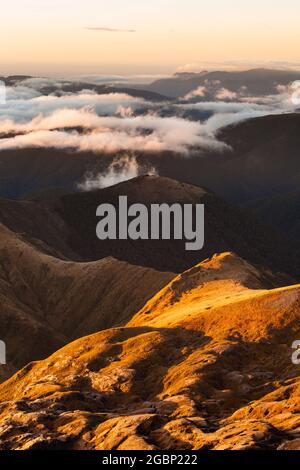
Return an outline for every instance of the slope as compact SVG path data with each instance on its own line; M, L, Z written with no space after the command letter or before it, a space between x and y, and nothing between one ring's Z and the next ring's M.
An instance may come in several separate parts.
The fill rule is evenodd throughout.
M44 361L31 364L0 386L1 449L116 449L120 450L137 449L275 449L286 442L295 440L299 434L298 367L291 364L291 342L299 336L300 298L300 286L295 286L267 291L265 286L270 284L271 274L257 269L230 253L224 253L204 262L175 279L142 309L125 328L114 328L76 341Z
M251 262L268 266L276 272L282 272L298 278L300 271L299 247L296 242L292 243L289 238L279 235L271 228L258 221L247 211L230 205L209 190L176 181L165 177L151 176L142 176L108 188L84 193L77 193L36 201L14 201L0 200L0 221L10 229L19 233L40 249L61 258L77 261L95 261L110 256L128 263L169 272L181 272L217 252L232 251ZM148 207L153 203L205 204L205 245L202 251L186 251L185 240L107 240L100 242L96 236L96 226L99 220L96 216L97 207L102 203L109 203L118 208L119 195L128 196L128 204L143 203Z
M131 265L111 258L106 258L93 263L84 263L64 261L43 253L16 234L0 224L0 338L7 344L7 360L9 367L3 372L7 374L31 361L45 357L63 345L78 337L109 327L122 324L173 276L169 273L160 273L154 270Z

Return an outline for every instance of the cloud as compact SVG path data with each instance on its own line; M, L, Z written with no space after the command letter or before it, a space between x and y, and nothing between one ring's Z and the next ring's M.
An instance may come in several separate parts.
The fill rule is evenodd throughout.
M26 87L27 86L18 85L17 86L11 87L6 87L6 100L9 101L8 106L12 106L12 102L20 102L25 101L41 96L40 92L34 89ZM0 107L0 113L3 108L4 107Z
M296 81L286 86L281 86L277 87L279 93L274 95L260 96L246 96L247 89L243 87L236 95L236 101L203 101L192 103L182 103L177 105L178 108L193 112L196 111L212 114L203 124L206 128L207 133L217 135L218 130L229 125L236 124L243 121L254 118L261 117L268 115L293 112L299 108L300 102L300 81ZM217 96L229 97L228 90L222 89L222 93Z
M199 86L198 88L190 92L183 97L184 100L190 100L197 97L204 97L207 91L205 86Z
M110 84L118 84L122 85L127 84L149 84L156 80L166 78L170 78L170 75L162 74L146 74L124 75L116 75L98 74L92 73L94 74L83 74L71 76L66 79L44 78L40 78L36 77L17 82L21 85L30 87L41 90L43 88L49 86L55 86L61 89L64 85L78 82L97 85Z
M294 82L290 85L291 100L294 105L298 107L300 104L300 80L298 80Z
M15 123L11 121L0 121L0 132L20 133L24 134L0 139L0 150L22 148L39 147L72 148L79 151L91 151L107 153L129 150L133 151L154 152L171 151L186 154L196 148L217 150L221 151L225 149L226 145L215 138L202 124L177 117L161 117L154 114L121 117L113 116L99 116L93 111L88 109L74 110L61 109L48 116L39 115L28 123ZM66 128L83 128L85 132L74 131L68 132Z
M217 101L215 102L203 102L178 105L186 110L208 112L212 115L203 124L208 135L209 134L216 135L218 130L224 127L250 119L272 114L278 114L278 108L274 108L270 106L261 105L256 103L228 102Z
M86 173L82 182L78 184L78 188L83 191L89 191L103 188L115 185L121 182L129 180L143 174L157 175L157 171L154 167L146 168L139 164L134 156L125 155L119 158L115 158L104 173L98 173L97 175L93 175L93 173Z
M32 88L20 87L7 87L7 104L0 106L0 119L11 119L15 121L25 122L32 119L41 114L45 116L50 114L59 109L82 109L88 107L95 110L100 115L114 115L120 106L126 108L130 107L134 110L143 107L147 107L151 108L153 104L146 101L141 98L133 97L124 93L118 93L98 94L94 91L84 90L79 93L65 93L61 96L50 95L46 96Z
M0 105L5 104L6 102L6 88L5 84L1 79L0 82Z
M231 91L225 88L221 88L221 89L217 91L215 97L219 100L233 100L238 98L238 93Z
M62 87L70 82L69 80L53 78L41 77L32 77L18 82L18 85L21 86L34 89L38 91L39 91L46 87L51 87L55 86L57 88L62 88Z
M7 88L7 102L0 107L0 150L30 148L48 148L71 149L75 151L89 151L107 154L118 152L147 152L156 153L169 151L187 156L192 152L201 150L222 152L229 147L218 139L218 129L248 119L266 115L293 111L299 107L300 99L300 86L299 82L278 89L278 94L261 97L246 97L247 89L241 89L234 98L226 88L217 89L221 101L216 101L212 94L212 101L204 101L205 87L199 87L191 93L196 101L199 96L199 102L180 102L170 105L166 103L152 104L141 98L132 97L124 93L97 94L93 91L87 90L77 93L64 93L60 96L52 95L43 96L40 90L46 82L41 78L27 86L23 83L16 86Z
M125 107L122 105L120 105L116 111L116 115L118 115L122 117L130 117L134 115L134 110L129 106L130 107Z
M206 128L208 132L216 134L217 131L223 128L246 120L266 116L272 113L265 111L258 111L252 110L250 111L244 110L237 113L222 113L216 114L207 120L206 124Z
M256 103L240 102L236 101L236 102L212 101L201 101L203 102L191 103L183 104L178 106L190 109L195 109L214 112L215 113L231 112L234 113L242 111L246 109L250 110L254 110L265 109L265 107L261 105Z
M133 29L123 29L104 27L87 27L84 29L92 31L108 32L119 33L134 33L137 31Z

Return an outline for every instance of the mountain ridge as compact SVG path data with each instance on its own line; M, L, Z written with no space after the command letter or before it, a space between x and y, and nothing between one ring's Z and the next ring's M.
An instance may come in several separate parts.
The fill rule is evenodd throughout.
M300 78L300 72L291 70L276 70L259 68L242 71L212 71L198 74L188 77L175 76L170 78L157 80L148 87L149 90L161 93L173 98L177 97L182 97L198 88L200 86L206 86L208 93L213 93L217 90L223 87L232 92L238 92L242 87L246 87L248 95L261 96L271 94L277 94L277 85L286 85Z
M274 450L280 447L298 447L300 409L297 400L299 385L299 367L291 364L291 342L299 334L300 286L264 291L265 274L232 253L224 253L205 261L181 276L180 296L172 300L164 307L173 310L167 325L163 318L164 308L150 300L150 313L144 319L140 313L124 327L110 329L75 341L45 360L29 364L0 387L0 449L5 450L113 450ZM212 320L198 290L204 289L220 297L223 292L233 300L215 307ZM241 292L244 296L242 309L236 300ZM189 317L189 308L197 304L193 318ZM249 283L257 287L256 291L244 285ZM159 322L155 325L151 321L151 315ZM216 282L213 273L220 278ZM183 305L185 313L179 313ZM273 306L273 315L268 309ZM176 308L181 318L179 323ZM178 277L173 283L178 284Z
M69 194L47 200L37 201L12 201L0 200L0 221L11 229L25 234L31 243L35 242L37 248L42 249L42 242L47 245L49 254L75 261L94 261L110 256L137 265L168 272L180 272L217 252L232 251L253 263L265 264L273 270L297 277L300 271L295 254L297 249L288 239L275 233L269 228L254 218L245 210L231 205L219 198L212 192L201 187L179 182L166 177L150 176L141 176L114 186L90 192ZM153 203L205 204L206 222L205 228L206 242L202 252L185 251L185 240L121 240L108 240L100 242L96 236L96 227L98 220L96 216L97 207L102 203L110 203L117 207L120 194L128 197L128 204L143 203L148 207ZM230 226L227 220L231 220Z
M57 258L31 244L20 235L14 233L0 224L0 318L1 322L0 337L7 345L7 354L9 367L2 366L2 376L6 377L18 368L33 360L41 359L75 338L115 325L122 324L149 298L174 274L163 273L116 260L110 257L92 263L74 262Z

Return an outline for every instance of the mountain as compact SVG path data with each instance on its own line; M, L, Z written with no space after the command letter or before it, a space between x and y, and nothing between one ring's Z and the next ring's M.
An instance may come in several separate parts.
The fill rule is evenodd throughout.
M11 230L21 233L31 243L48 254L73 261L96 261L110 256L135 265L149 267L159 271L180 272L196 264L200 259L204 259L219 251L233 251L250 262L264 265L277 272L281 272L293 276L299 276L299 246L283 236L277 235L274 231L255 219L246 210L238 208L227 203L208 190L162 177L152 176L143 176L119 184L112 187L90 192L70 194L55 198L26 201L0 200L0 221ZM185 240L108 240L100 242L96 236L96 225L99 220L96 216L97 207L103 203L109 203L117 207L120 195L128 197L128 204L141 203L148 207L153 203L205 204L205 245L202 251L186 251Z
M223 253L199 264L175 278L140 310L125 327L109 329L73 342L43 361L31 363L0 386L0 449L47 450L54 449L71 450L155 450L159 449L186 450L274 450L278 448L299 448L299 367L291 363L291 343L299 337L300 297L300 286L270 289L270 275L231 253Z
M72 82L64 84L58 88L54 85L47 86L42 88L41 91L44 95L49 95L55 92L60 93L62 92L67 93L78 93L84 90L88 90L93 91L99 94L122 93L126 94L130 96L143 99L147 101L156 102L166 102L171 101L169 97L153 91L144 89L139 89L123 86L102 85L98 85L82 82Z
M21 149L10 151L0 151L0 166L1 170L0 179L0 196L7 198L22 198L29 194L35 193L47 189L62 189L70 192L76 190L76 186L88 171L103 172L111 162L110 157L103 159L101 154L87 153L79 153L74 156L71 152L52 149L30 149L28 150Z
M7 346L8 367L2 365L0 378L7 376L30 361L44 358L60 347L76 338L113 326L123 324L155 293L173 276L169 273L161 273L151 269L135 266L108 257L93 263L74 262L63 260L45 253L51 251L45 243L33 238L31 244L28 238L11 231L0 223L0 338ZM38 230L39 224L46 232L54 219L50 217L48 222L37 214L31 221ZM18 214L10 212L10 217Z
M259 224L243 210L229 205L207 190L165 178L151 176L137 178L106 189L85 193L71 194L39 200L12 200L0 199L0 338L7 343L10 368L2 368L2 377L6 377L29 361L41 359L74 339L108 328L126 324L142 306L172 278L174 272L179 272L210 256L219 251L233 250L253 263L263 266L266 287L277 287L293 283L299 276L299 257L295 247L264 226ZM205 248L201 251L186 251L184 240L163 241L159 240L137 241L127 240L99 241L96 236L96 208L103 202L115 204L120 195L127 195L129 204L139 202L148 206L152 203L203 203L205 207Z
M298 157L300 142L300 113L287 113L251 119L220 129L217 135L219 139L228 145L230 149L221 153L200 151L185 158L168 154L159 159L149 156L148 160L156 167L161 176L168 176L172 178L210 188L219 196L235 204L245 204L269 197L280 195L299 189L300 161Z
M204 72L192 74L177 74L173 77L157 80L147 87L148 90L167 96L174 98L183 97L201 86L205 86L208 96L214 97L216 92L222 88L235 93L239 92L244 88L248 96L260 96L276 94L278 85L287 85L292 82L300 79L300 72L288 70L272 70L261 68L259 69L253 69L245 71L222 71Z
M235 187L231 200L233 200L235 190L240 202L245 201L252 201L256 198L282 194L298 189L300 182L299 176L300 164L298 156L299 140L300 113L288 113L286 114L266 116L261 118L253 119L243 122L236 126L228 127L220 132L220 137L233 148L232 158L222 167L228 185L230 177L232 182L236 177L241 183Z
M33 77L28 75L12 75L8 76L2 76L1 75L0 80L5 83L6 86L14 86L25 80L30 79L34 78Z
M166 178L154 176L143 176L120 184L115 186L92 192L86 193L67 195L60 199L56 210L67 225L72 228L72 234L68 241L68 245L84 259L94 260L110 255L128 262L161 270L179 272L193 265L199 260L199 256L204 259L219 251L233 251L254 263L264 264L276 271L280 271L293 275L300 274L297 245L290 243L274 233L265 226L260 224L245 211L229 205L210 191ZM206 213L205 232L205 247L199 252L185 250L185 240L149 241L140 240L133 242L129 240L99 242L95 236L95 214L98 205L102 203L110 203L117 206L119 195L126 195L128 199L128 204L141 203L149 207L150 203L181 203L204 204Z
M162 96L161 94L148 90L132 88L126 86L100 85L82 81L66 81L68 80L60 81L57 85L53 79L52 84L49 79L49 83L40 86L39 91L45 96L53 94L61 95L63 93L78 93L84 90L88 90L93 91L99 94L120 93L124 93L134 97L141 98L146 100L155 102L168 101L171 99L166 96ZM12 86L22 85L23 81L30 79L38 78L39 77L34 77L22 75L16 75L14 76L0 77L0 80L5 83L6 86Z
M50 82L43 85L40 90L45 96L54 93L75 93L85 90L91 90L100 94L113 93L125 93L134 97L139 97L149 101L159 102L182 97L202 86L206 88L206 99L213 99L218 91L223 88L237 94L243 90L248 96L262 96L279 93L277 89L278 85L286 86L292 82L300 79L300 72L293 70L275 70L263 68L257 68L244 71L203 71L199 73L178 73L171 77L157 80L150 84L129 85L131 86L115 84L94 84L82 81L59 81L59 85ZM0 80L4 82L7 86L15 86L27 79L34 78L27 76L17 76L0 77Z
M285 193L281 195L263 199L254 202L248 206L253 212L255 216L266 222L275 229L284 233L295 240L299 240L300 236L300 222L299 218L300 208L300 189L294 191Z
M209 188L222 198L235 204L244 204L294 191L299 188L300 163L298 152L300 144L300 113L287 113L251 119L226 127L219 131L218 138L228 144L231 149L223 152L205 151L199 149L187 157L169 152L151 154L140 152L136 154L136 159L142 168L153 166L160 175L191 184ZM0 152L0 196L8 198L22 198L46 190L65 192L78 191L78 184L88 172L95 175L104 173L115 157L91 152L80 152L75 155L71 152L52 149L25 149Z

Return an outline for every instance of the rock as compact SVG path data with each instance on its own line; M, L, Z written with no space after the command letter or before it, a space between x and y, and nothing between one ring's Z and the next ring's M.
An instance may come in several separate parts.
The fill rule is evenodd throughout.
M282 444L278 447L278 450L283 451L295 451L300 450L300 438L292 440L288 441L287 441Z

